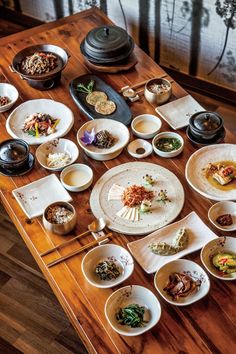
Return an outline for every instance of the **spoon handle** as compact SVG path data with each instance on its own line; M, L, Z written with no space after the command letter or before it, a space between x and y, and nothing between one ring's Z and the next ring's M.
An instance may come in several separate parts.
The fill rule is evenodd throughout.
M41 258L42 257L49 254L50 253L63 247L84 236L89 233L90 233L90 230L88 230L83 233L78 235L73 238L62 243L57 246L54 247L40 254Z

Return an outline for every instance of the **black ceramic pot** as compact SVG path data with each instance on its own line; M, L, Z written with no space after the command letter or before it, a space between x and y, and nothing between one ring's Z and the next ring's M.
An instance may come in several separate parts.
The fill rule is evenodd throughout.
M12 171L17 171L18 169L22 169L28 163L30 148L29 150L29 146L24 140L18 139L10 139L4 141L0 143L0 166L4 169Z
M192 115L189 121L189 128L192 135L196 138L200 138L205 140L209 140L214 138L220 132L223 127L223 120L221 116L214 112L205 111L201 111L196 113Z
M92 29L86 36L82 42L80 48L83 55L91 62L95 64L111 64L121 62L130 56L133 51L134 47L134 42L132 38L128 34L125 30L117 26L106 25Z
M10 66L11 71L18 73L21 79L26 80L30 86L39 90L47 90L52 88L59 84L62 70L64 69L68 61L69 55L66 50L60 47L54 45L48 44L43 44L39 45L35 45L27 47L17 53L14 57L11 65ZM54 54L58 59L58 64L56 68L47 73L32 75L27 74L23 71L21 66L23 60L28 56L31 55L38 51L43 52L48 52Z

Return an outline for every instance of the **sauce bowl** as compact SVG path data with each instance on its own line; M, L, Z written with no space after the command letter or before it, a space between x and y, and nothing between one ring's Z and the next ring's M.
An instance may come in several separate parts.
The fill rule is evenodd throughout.
M73 165L66 167L61 173L60 177L62 185L68 190L72 192L79 192L89 188L93 181L93 173L92 169L88 166L84 164L73 164Z
M160 130L162 125L161 121L157 116L149 114L143 114L134 118L131 124L131 127L133 134L140 138L146 139L150 139L154 137Z

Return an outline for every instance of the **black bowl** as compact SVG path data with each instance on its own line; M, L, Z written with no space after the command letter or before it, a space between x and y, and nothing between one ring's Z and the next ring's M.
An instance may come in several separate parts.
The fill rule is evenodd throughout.
M224 124L221 116L214 112L206 111L202 111L194 114L190 117L189 124L191 134L196 138L201 139L209 140L214 138L223 127Z
M20 169L25 166L28 162L29 156L30 151L29 146L24 140L18 139L9 139L0 143L0 166L4 169L11 171Z

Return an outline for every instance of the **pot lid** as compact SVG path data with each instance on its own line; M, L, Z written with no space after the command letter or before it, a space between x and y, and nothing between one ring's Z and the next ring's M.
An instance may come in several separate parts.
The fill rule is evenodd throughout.
M18 162L19 162L25 158L28 153L28 148L27 144L24 141L15 139L9 139L11 140L7 140L0 145L0 160L1 160L7 163Z
M116 26L106 25L104 26L96 27L89 32L84 40L81 45L84 53L92 58L96 59L100 59L104 58L107 59L111 59L127 53L128 55L133 49L134 44L133 40L123 28Z
M214 112L203 111L205 112L201 112L194 114L191 118L191 122L193 126L197 129L201 131L213 131L219 129L222 125L222 119L219 115Z

